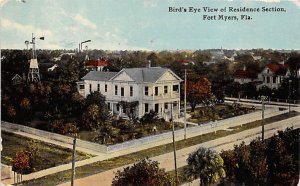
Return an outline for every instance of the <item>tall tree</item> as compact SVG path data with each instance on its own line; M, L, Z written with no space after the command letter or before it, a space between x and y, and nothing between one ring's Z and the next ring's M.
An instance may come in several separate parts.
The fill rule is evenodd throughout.
M220 178L224 178L226 176L223 167L223 160L221 156L214 151L213 151L209 149L200 147L197 151L196 151L190 154L187 160L188 165L186 170L186 174L190 179L194 179L200 177L200 184L203 185L207 185L211 183L214 183L220 180Z
M164 186L171 186L172 184L172 180L168 174L166 173L164 169L160 169L158 165L160 164L156 161L152 161L148 159L145 159L133 165L134 166L127 167L122 171L117 171L115 177L112 182L112 186L125 186L123 185L132 186L138 185L157 186L159 185Z
M210 81L206 78L202 77L196 77L193 79L188 79L187 84L187 100L190 104L192 109L191 111L193 112L197 104L203 103L206 104L210 102L212 98L211 85Z

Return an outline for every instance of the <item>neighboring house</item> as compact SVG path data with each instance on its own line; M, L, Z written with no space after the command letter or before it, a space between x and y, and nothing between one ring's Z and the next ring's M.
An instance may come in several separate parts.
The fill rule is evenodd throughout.
M262 56L254 55L252 55L253 59L256 61L261 61L262 60Z
M268 87L271 89L278 89L280 86L284 78L289 77L290 73L289 69L287 64L286 64L271 63L267 65L266 66L260 74L258 74L258 78L261 82L262 80L262 84L257 85L257 87L255 88L259 89L264 86Z
M49 72L51 71L51 72L55 70L53 69L55 69L59 66L56 64L54 64L54 65L46 70Z
M109 66L111 66L111 62L105 60L101 60L99 59L97 60L87 60L85 63L85 68L89 70L90 71L103 71L103 68Z
M235 58L236 56L237 58L237 54L236 51L232 50L234 51L226 51L225 54L224 59L226 59L232 62L234 62Z
M77 83L79 93L85 97L92 92L97 91L101 92L106 98L106 103L113 114L121 116L125 114L124 109L122 109L118 103L121 101L130 102L138 101L138 105L136 109L136 116L140 118L146 113L148 113L152 110L158 113L159 116L167 120L171 119L171 110L172 106L173 117L178 118L180 111L180 83L182 80L173 72L170 69L158 67L151 67L147 68L125 68L118 72L91 71L81 79L84 80Z
M16 74L11 80L12 80L12 85L16 85L21 84L23 83L23 79L20 75Z
M211 65L216 64L216 61L204 61L203 64L208 66Z
M257 77L257 73L254 70L250 69L246 69L246 67L244 67L241 71L241 69L236 71L234 74L234 82L236 82L242 84L253 82Z
M217 60L221 60L225 59L225 54L223 50L224 49L218 49L214 50L211 50L210 52L212 61Z

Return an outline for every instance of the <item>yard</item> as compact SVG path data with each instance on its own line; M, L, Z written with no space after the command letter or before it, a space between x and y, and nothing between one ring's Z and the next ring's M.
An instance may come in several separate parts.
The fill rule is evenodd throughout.
M39 151L37 157L32 164L33 168L33 172L34 172L49 168L68 163L70 163L72 158L72 150L55 145L50 144L35 140ZM27 149L30 143L31 139L18 135L10 133L4 132L2 130L2 142L3 148L1 154L1 162L7 165L11 165L11 160L15 157L16 153ZM77 151L76 154L76 161L86 159L93 156Z
M167 132L172 130L172 123L163 120L156 117L154 113L149 113L144 120L137 121L133 122L126 120L114 120L110 123L108 123L96 131L79 131L79 138L81 139L99 143L101 144L110 145L130 140L144 137L161 133ZM254 111L250 108L243 107L237 104L219 104L214 107L205 107L197 108L192 114L189 110L188 113L192 116L187 121L199 124L208 122L210 121L223 119L245 114ZM175 129L179 129L184 127L184 123L174 122Z
M254 109L248 107L244 107L238 104L219 104L212 107L204 107L196 108L194 112L189 112L187 113L191 114L191 118L188 118L187 121L200 124L205 123L209 121L212 121L224 119L241 115L249 113L253 111Z

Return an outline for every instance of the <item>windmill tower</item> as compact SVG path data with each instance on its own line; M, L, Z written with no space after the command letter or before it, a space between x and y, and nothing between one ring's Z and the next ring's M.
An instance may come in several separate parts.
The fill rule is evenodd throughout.
M28 82L38 82L40 81L40 77L38 64L36 52L35 47L35 39L36 39L33 34L32 32L32 41L29 43L33 45L32 50L32 59L30 59L30 62L28 76ZM44 40L44 37L40 37L39 39Z

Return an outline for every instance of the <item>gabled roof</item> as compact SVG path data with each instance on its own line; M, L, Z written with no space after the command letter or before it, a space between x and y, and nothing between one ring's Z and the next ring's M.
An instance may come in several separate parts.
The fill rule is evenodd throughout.
M121 72L123 71L131 77L135 82L140 83L144 82L155 83L163 74L169 70L170 69L158 67L152 67L150 68L124 68Z
M22 80L22 77L20 75L16 74L14 75L16 76L12 76L14 77L10 80L18 79Z
M85 80L92 80L103 81L107 81L109 80L117 74L117 72L110 72L90 71L89 73L85 75L82 79Z
M241 70L242 69L238 70L234 73L234 77L237 78L248 78L252 79L257 77L257 73L253 70L249 69Z
M135 82L137 83L141 83L145 82L150 83L154 83L158 81L166 72L170 72L173 75L180 81L182 81L180 77L179 77L173 72L170 69L158 67L152 67L148 68L125 68L123 69L119 72L111 72L95 71L91 71L81 79L85 80L89 80L106 81L112 80L120 74L124 72L125 73Z
M87 66L111 66L111 62L103 60L89 60L84 64Z
M281 65L283 64L272 63L270 63L266 65L266 68L268 68L275 74L279 74L277 75L281 74L285 74L287 70L288 65L287 64Z

